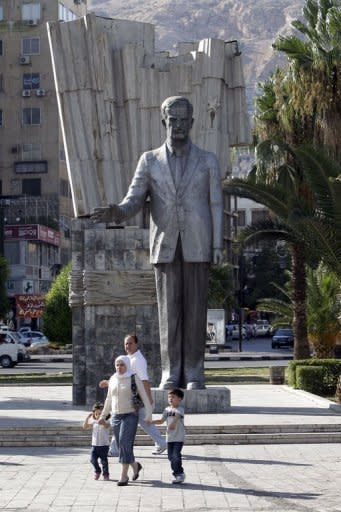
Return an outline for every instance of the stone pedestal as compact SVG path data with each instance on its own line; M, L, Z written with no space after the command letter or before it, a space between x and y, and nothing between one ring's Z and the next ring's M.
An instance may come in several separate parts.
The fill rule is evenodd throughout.
M230 411L231 403L230 390L225 386L209 386L203 390L186 390L183 402L185 410L185 414L190 414L199 413L203 414L210 413L226 413ZM168 404L168 390L152 389L152 393L154 404L154 413L161 413Z
M98 386L99 381L114 374L113 360L119 355L124 354L123 340L127 333L136 333L140 341L141 349L148 362L149 375L152 385L158 386L161 378L158 320L154 273L149 261L149 230L140 228L106 229L104 225L94 225L89 219L74 219L72 225L72 270L70 278L70 303L73 314L73 404L90 406L97 400L104 400L107 390L101 390Z

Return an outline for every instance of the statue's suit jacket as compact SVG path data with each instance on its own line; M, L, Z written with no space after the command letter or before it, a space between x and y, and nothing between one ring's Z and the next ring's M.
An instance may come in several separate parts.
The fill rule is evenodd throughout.
M173 175L168 163L166 143L159 148L142 154L132 181L126 196L119 205L125 219L132 217L143 205L146 195L150 194L150 263L169 263L173 260L179 236L181 237L183 260L189 262L210 262L212 258L212 248L222 248L222 232L223 210L221 180L218 162L214 154L201 149L192 144L185 169L180 183L176 189Z

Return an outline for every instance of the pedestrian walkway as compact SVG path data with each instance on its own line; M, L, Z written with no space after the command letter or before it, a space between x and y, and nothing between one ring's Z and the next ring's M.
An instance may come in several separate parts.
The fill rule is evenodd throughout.
M287 386L271 385L230 385L231 392L231 411L226 414L186 414L186 425L251 425L325 423L333 423L337 424L341 422L341 416L331 409L333 403L327 400L299 390L295 390ZM72 406L72 386L24 386L0 386L0 428L17 428L21 426L52 426L56 424L78 424L82 422L85 416L89 411L85 406Z
M270 444L264 445L205 445L184 447L184 466L186 474L186 484L179 486L173 486L166 455L152 456L150 446L136 446L135 455L144 467L139 480L121 488L116 486L119 470L116 459L110 459L110 481L94 481L88 448L45 447L41 448L0 448L0 510L11 512L168 512L341 512L339 492L341 477L341 444ZM341 414L331 409L329 401L283 386L259 385L231 385L232 408L230 414L216 415L187 415L186 425L228 424L233 425L291 423L341 423ZM0 429L7 427L18 428L25 425L50 425L64 422L75 424L83 421L88 408L71 406L71 386L48 387L36 386L25 387L9 386L0 388Z

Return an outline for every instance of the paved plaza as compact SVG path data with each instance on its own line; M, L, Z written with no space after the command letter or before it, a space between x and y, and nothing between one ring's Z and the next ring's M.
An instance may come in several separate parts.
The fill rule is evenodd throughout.
M110 481L94 481L92 467L89 461L89 448L43 447L0 447L0 509L9 512L166 512L264 512L341 512L340 490L341 486L341 444L189 445L184 447L184 467L186 474L186 483L179 486L172 485L167 455L153 456L151 446L137 446L134 453L144 468L138 481L120 488L115 484L120 472L116 459L110 458ZM271 423L341 423L341 415L329 408L329 402L309 394L292 390L286 386L231 386L232 406L230 415L188 415L187 423L192 425L222 423L231 425ZM0 428L19 428L24 425L50 425L55 422L77 423L84 419L87 409L71 406L71 387L9 387L0 387Z

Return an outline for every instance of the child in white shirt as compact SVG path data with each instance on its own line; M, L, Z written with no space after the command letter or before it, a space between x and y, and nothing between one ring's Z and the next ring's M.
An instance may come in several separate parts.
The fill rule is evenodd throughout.
M88 429L92 428L92 445L90 461L95 470L94 479L98 480L102 472L103 474L103 479L107 481L109 480L108 452L110 443L109 434L110 423L106 421L104 425L97 423L103 410L103 404L99 402L96 402L93 407L92 411L86 418L83 424L83 429ZM102 471L98 461L100 459L102 467ZM110 415L105 419L107 420Z

